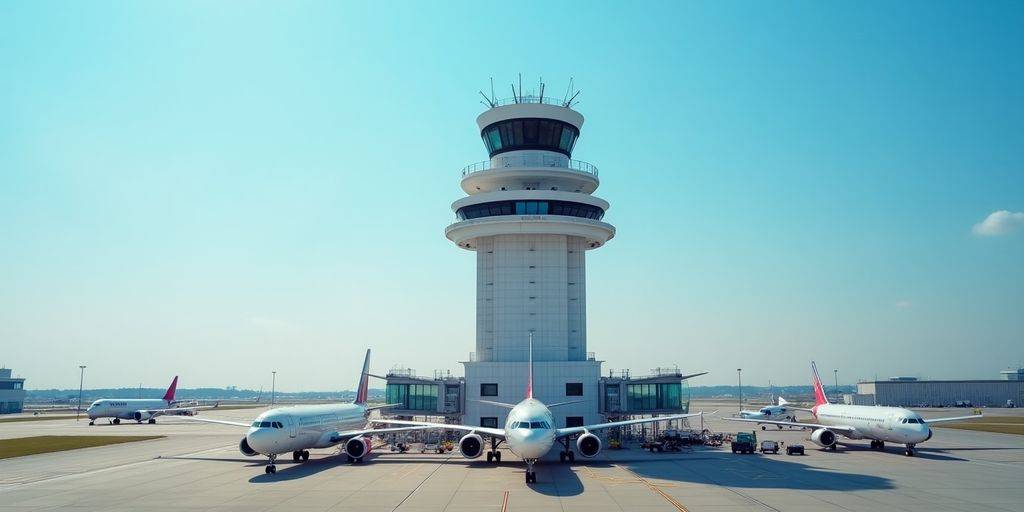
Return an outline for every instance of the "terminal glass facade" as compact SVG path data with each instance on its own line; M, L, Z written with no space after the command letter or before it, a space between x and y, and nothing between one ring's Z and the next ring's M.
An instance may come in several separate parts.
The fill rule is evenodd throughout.
M438 387L436 384L406 384L388 383L386 389L386 398L388 404L403 404L401 408L406 410L437 411Z
M679 409L688 410L689 392L688 386L681 382L679 383L639 384L627 384L627 391L628 402L630 411L636 411L670 409L675 410Z
M503 121L489 125L481 132L481 136L491 156L512 150L545 150L559 152L569 157L579 133L574 126L560 121L549 119L521 118Z

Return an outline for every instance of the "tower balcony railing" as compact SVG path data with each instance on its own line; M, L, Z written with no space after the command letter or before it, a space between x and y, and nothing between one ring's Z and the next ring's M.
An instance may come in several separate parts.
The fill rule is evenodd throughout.
M511 97L496 99L492 102L494 107L516 104L544 104L565 107L569 107L568 102L564 99L548 96L541 97L536 95L524 95L526 96Z
M562 169L588 174L597 177L599 173L597 167L587 162L560 156L538 155L515 155L513 156L497 156L493 165L491 160L483 161L468 165L461 170L461 175L465 177L474 173L495 169L525 167L546 167Z

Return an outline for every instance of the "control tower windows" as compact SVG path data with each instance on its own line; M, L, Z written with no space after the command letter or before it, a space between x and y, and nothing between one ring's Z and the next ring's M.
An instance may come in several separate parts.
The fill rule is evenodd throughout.
M466 206L457 210L456 215L459 220L465 220L483 217L506 215L556 215L578 217L599 220L603 217L604 212L601 208L591 205L566 201L498 201Z
M480 133L491 157L512 150L545 150L554 151L570 156L579 133L577 129L571 125L557 120L527 118L502 121L488 126Z

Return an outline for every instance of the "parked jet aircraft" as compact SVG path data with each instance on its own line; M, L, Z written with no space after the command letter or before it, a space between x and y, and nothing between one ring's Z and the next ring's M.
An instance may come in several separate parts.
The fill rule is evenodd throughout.
M592 433L599 430L630 425L689 418L699 416L704 413L681 414L604 423L577 427L555 428L555 421L550 409L575 402L564 402L547 405L533 397L533 379L532 346L531 342L525 399L517 404L483 401L489 404L511 409L503 429L466 425L443 424L427 422L381 419L369 420L374 423L407 426L416 426L450 430L459 430L469 432L459 440L460 452L467 458L477 458L483 453L485 436L490 439L490 449L487 455L488 462L500 462L501 454L497 449L501 442L507 442L510 450L526 462L526 483L536 483L536 475L533 469L534 464L550 450L556 441L562 445L560 460L574 462L575 456L570 446L571 436L579 434L575 444L581 455L585 457L594 457L600 452L602 445L601 439Z
M310 448L325 448L341 444L349 462L361 462L363 457L372 450L371 436L380 433L416 430L421 430L425 427L408 427L373 429L366 428L368 415L374 410L392 406L396 404L372 407L367 405L369 370L371 351L367 349L356 392L356 396L352 403L342 404L298 405L271 409L259 415L250 423L194 418L183 418L193 421L231 425L250 428L245 436L240 440L239 449L245 456L267 455L269 460L265 473L276 473L276 460L279 454L292 452L293 461L308 461Z
M780 425L814 429L810 437L811 441L826 449L836 450L837 433L851 439L870 439L872 449L882 450L886 441L904 444L906 456L913 456L916 444L926 441L934 435L928 424L967 420L983 417L978 415L932 419L925 420L917 413L900 407L860 406L829 403L827 399L814 362L812 362L813 383L815 396L815 406L810 410L818 423L804 423L788 421L765 420L741 418L723 418L732 421L739 421Z
M94 425L95 420L101 418L113 418L113 424L119 424L122 419L140 422L156 423L156 416L172 414L194 414L197 410L211 408L216 406L189 406L181 407L179 402L174 399L179 376L175 376L162 399L100 399L93 402L89 407L86 412L90 420L90 425Z
M803 409L792 407L781 395L778 399L778 405L772 406L767 406L755 411L751 410L741 410L738 417L746 419L768 420L796 422L796 417L795 412L799 410L809 411L809 409ZM778 425L778 429L782 429L782 425ZM762 431L766 427L762 425Z

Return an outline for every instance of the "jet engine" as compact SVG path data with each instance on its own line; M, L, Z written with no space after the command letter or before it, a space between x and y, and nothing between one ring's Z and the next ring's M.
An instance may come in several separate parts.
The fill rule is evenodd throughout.
M479 457L483 452L484 443L482 437L474 433L470 433L462 437L459 442L459 447L462 454L465 458L473 459Z
M830 447L836 444L836 437L835 433L827 429L821 428L814 431L810 436L811 441L822 447Z
M146 421L152 418L153 414L149 412L137 411L133 413L133 417L137 422Z
M242 454L250 457L258 455L258 452L251 448L247 441L247 440L244 436L239 443L239 448Z
M354 437L347 441L344 446L344 450L346 454L354 459L359 459L371 451L372 445L369 437Z
M602 443L600 438L588 432L578 437L576 442L579 453L588 458L596 456L600 451L602 447Z

